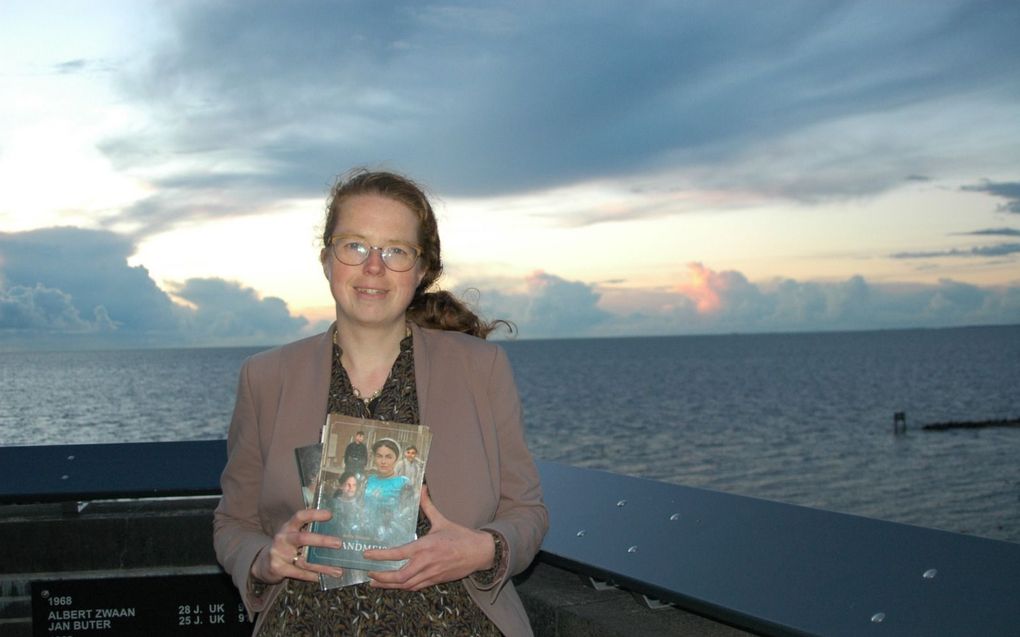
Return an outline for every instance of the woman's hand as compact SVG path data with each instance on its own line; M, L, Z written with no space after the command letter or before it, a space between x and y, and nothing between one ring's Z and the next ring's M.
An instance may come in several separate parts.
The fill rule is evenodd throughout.
M431 523L431 530L422 538L396 548L365 550L364 557L374 560L409 560L404 566L394 571L374 571L368 573L372 586L380 588L419 590L428 586L461 579L477 571L491 568L496 548L492 535L485 531L478 531L457 524L445 518L432 503L428 495L427 487L422 487L421 508Z
M253 563L250 572L255 579L268 584L277 584L285 578L290 578L317 583L320 573L336 577L342 576L342 569L334 567L308 563L301 548L309 546L317 546L338 549L341 545L340 539L334 536L313 533L305 530L310 522L330 520L332 514L329 510L315 509L303 509L296 512L277 532L269 549L261 551Z

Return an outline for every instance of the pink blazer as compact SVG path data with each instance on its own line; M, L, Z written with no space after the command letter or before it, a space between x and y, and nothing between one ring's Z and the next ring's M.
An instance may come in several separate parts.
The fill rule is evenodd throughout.
M469 578L463 580L469 594L505 635L531 635L530 624L509 577L526 569L537 552L549 524L536 468L524 441L519 396L505 352L499 346L465 334L412 327L416 381L421 420L434 434L425 474L432 500L444 516L466 527L497 530L508 540L509 566L506 576L484 591ZM331 331L251 356L242 367L235 408L227 439L228 459L221 478L222 498L214 514L214 543L218 560L231 575L251 614L265 609L281 588L278 584L259 597L251 594L249 569L257 554L271 544L273 533L303 505L293 449L317 442L325 420L331 368Z

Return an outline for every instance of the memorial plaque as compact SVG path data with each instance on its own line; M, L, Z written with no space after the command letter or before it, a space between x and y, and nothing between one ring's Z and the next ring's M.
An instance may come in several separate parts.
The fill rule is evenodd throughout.
M32 583L31 597L33 637L128 636L144 635L251 636L253 625L248 619L238 593L226 574L193 575L41 581Z

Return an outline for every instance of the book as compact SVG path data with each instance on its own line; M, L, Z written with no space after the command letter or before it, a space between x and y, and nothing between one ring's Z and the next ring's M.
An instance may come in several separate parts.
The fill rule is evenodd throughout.
M318 499L319 472L323 445L319 443L309 445L295 449L295 453L301 485L303 502L306 508L314 508ZM319 575L320 589L325 590L358 584L369 580L366 571L344 568L342 576L338 577L323 574ZM307 559L307 551L305 553Z
M339 536L343 544L340 549L308 547L307 562L365 571L395 570L403 566L404 560L381 561L364 559L363 552L368 549L397 547L414 540L423 481L432 435L426 426L363 419L330 413L323 431L321 454L316 491L316 507L333 512L332 520L312 523L312 532Z

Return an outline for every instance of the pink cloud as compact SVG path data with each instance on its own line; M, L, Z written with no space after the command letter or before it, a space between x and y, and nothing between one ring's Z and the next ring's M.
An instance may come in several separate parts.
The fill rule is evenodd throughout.
M700 262L687 263L687 279L674 287L675 291L691 300L700 314L714 314L726 311L739 310L760 293L757 287L749 282L742 273L734 271L717 272L705 266Z

